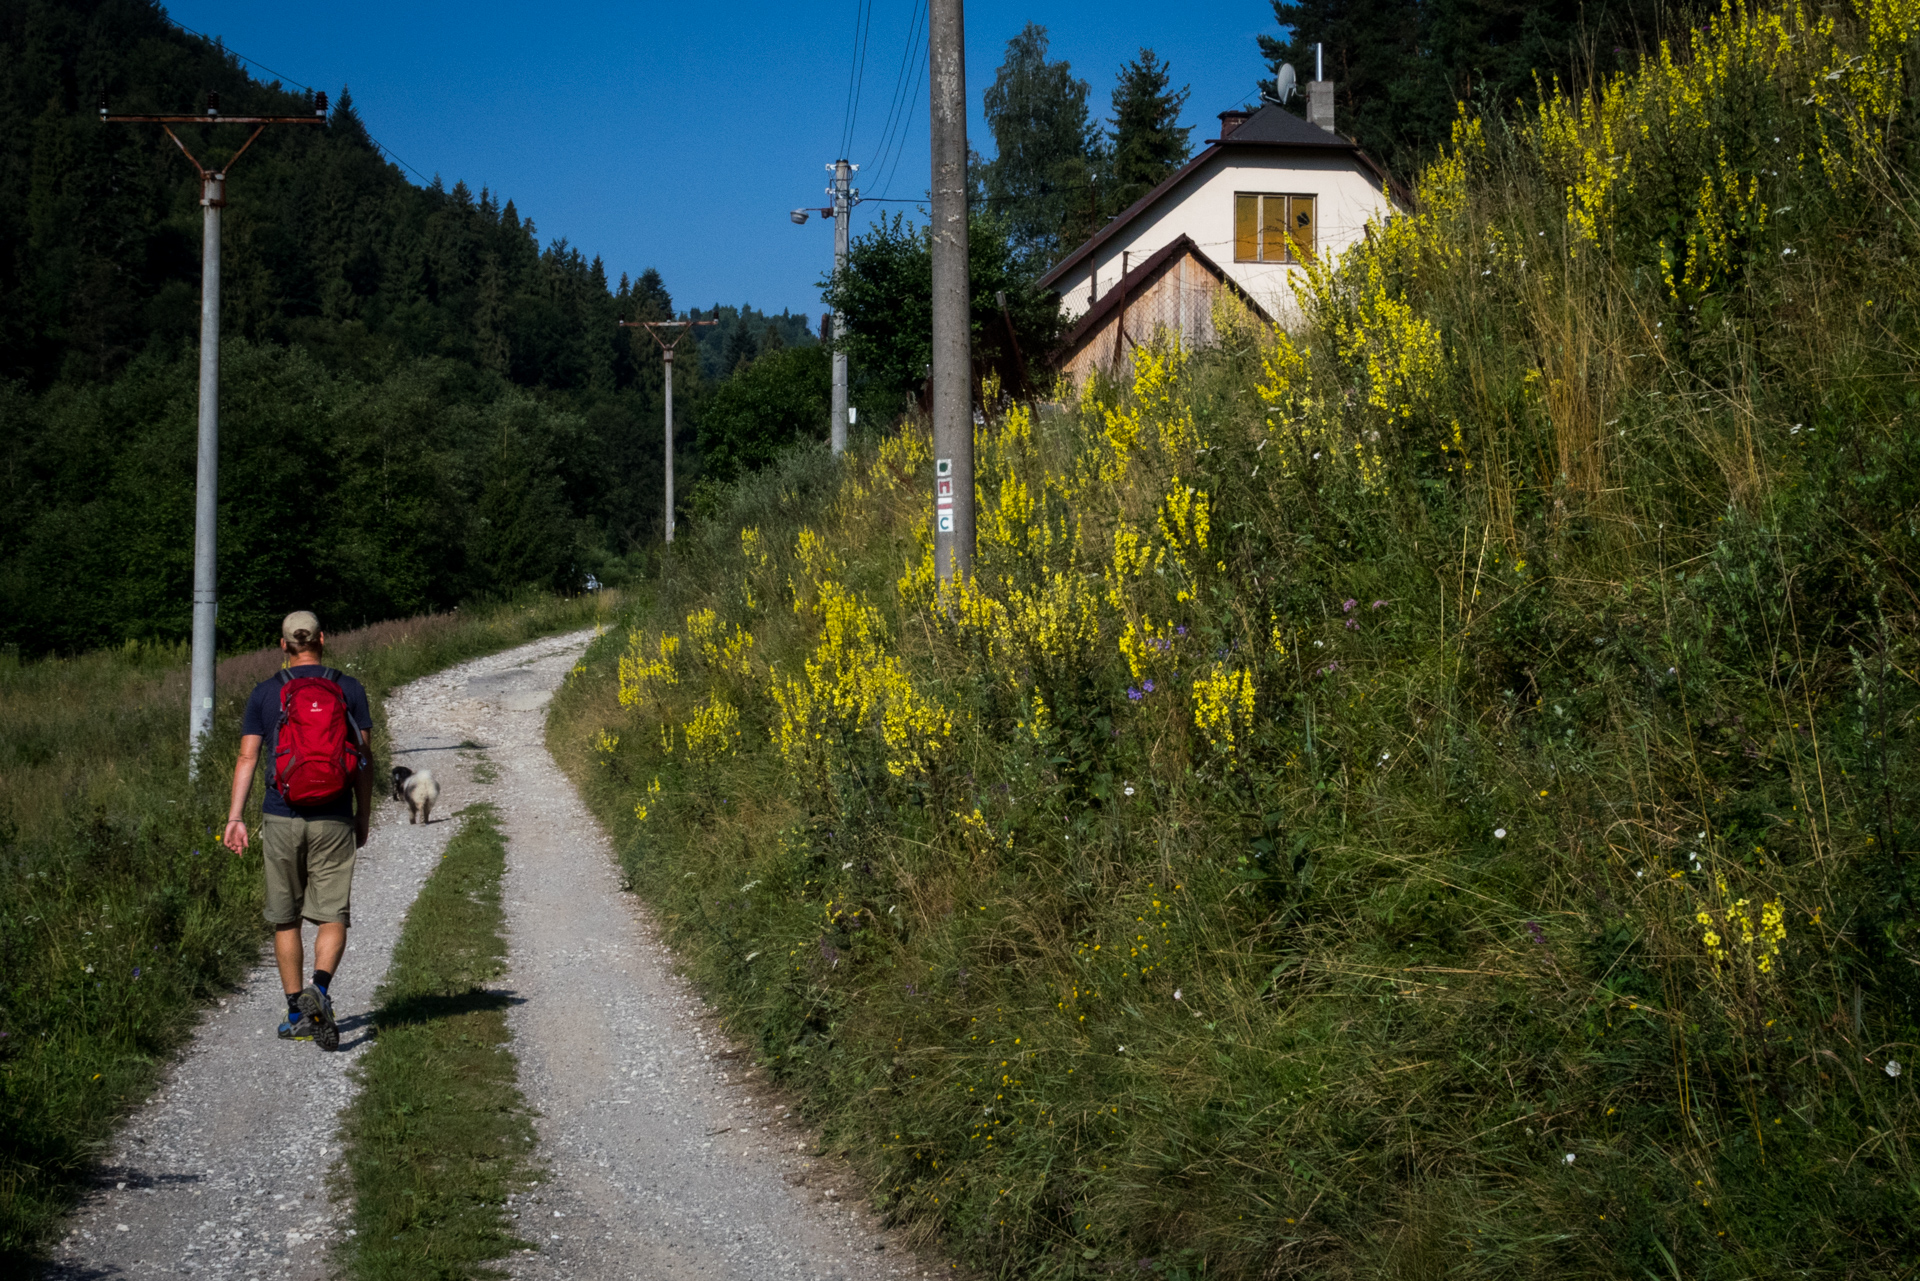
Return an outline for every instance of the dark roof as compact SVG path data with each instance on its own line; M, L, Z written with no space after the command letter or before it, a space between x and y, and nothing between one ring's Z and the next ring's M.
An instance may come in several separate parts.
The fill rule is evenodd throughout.
M1237 145L1248 143L1357 150L1357 144L1335 133L1312 124L1279 106L1269 103L1262 106L1223 140Z
M1361 166L1371 172L1404 206L1412 203L1410 196L1382 167L1350 140L1312 124L1274 104L1265 104L1227 137L1213 142L1155 188L1119 214L1042 277L1037 286L1046 289L1088 257L1199 168L1223 151L1251 146L1349 153Z
M1168 262L1184 252L1191 253L1202 266L1238 295L1264 322L1272 323L1272 318L1187 235L1182 234L1135 266L1089 308L1062 339L1062 350L1072 352L1115 311L1119 309Z

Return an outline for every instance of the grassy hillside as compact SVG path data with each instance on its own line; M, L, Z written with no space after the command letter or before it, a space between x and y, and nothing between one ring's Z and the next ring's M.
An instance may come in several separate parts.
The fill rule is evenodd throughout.
M929 558L926 439L908 430L838 464L813 454L741 484L723 517L681 543L623 629L601 641L558 699L551 740L616 831L626 864L731 1019L861 1167L886 1211L996 1276L1632 1277L1907 1276L1919 1254L1920 871L1915 864L1920 641L1920 202L1913 197L1916 5L1861 6L1736 12L1585 99L1557 95L1511 131L1462 120L1450 150L1419 179L1419 204L1310 280L1305 325L1291 335L1234 324L1217 350L1142 349L1125 377L1058 406L997 412L978 433L979 575L941 603Z
M261 916L258 859L238 859L218 845L246 693L280 666L277 649L236 656L220 664L215 729L207 767L196 785L186 783L186 648L129 646L124 650L29 664L0 660L0 1262L21 1263L47 1234L88 1174L99 1145L129 1108L139 1102L195 1021L198 1002L225 989L259 959L267 932ZM548 633L593 625L607 601L545 598L527 604L387 623L336 637L329 659L366 683L375 708L377 761L387 756L381 700L389 689L423 674Z

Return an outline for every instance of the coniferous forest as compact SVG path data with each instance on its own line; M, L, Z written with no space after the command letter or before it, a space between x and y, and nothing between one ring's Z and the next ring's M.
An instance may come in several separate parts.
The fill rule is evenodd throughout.
M449 606L464 600L620 577L626 556L658 536L662 518L661 369L651 343L617 327L617 318L667 318L676 305L656 271L612 280L599 258L541 236L508 195L412 176L382 155L342 89L323 127L269 127L231 170L223 234L220 621L222 647L259 642L292 601L311 604L333 627ZM184 637L189 626L202 216L196 174L157 126L102 123L101 95L116 114L198 112L213 90L225 115L311 112L307 93L258 81L218 43L182 31L150 0L16 0L0 9L0 529L0 643L30 654ZM699 410L712 385L770 348L811 344L809 319L714 305L699 360L682 360L675 390L681 494L697 480ZM228 158L250 131L231 124L182 131L205 162Z

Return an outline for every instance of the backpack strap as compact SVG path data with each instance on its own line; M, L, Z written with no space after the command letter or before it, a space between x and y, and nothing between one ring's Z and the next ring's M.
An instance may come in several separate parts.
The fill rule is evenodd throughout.
M279 691L277 716L269 746L267 785L270 791L280 792L278 764L278 748L280 732L285 726L286 720L285 690L291 679L289 669L284 666L275 673L274 678Z

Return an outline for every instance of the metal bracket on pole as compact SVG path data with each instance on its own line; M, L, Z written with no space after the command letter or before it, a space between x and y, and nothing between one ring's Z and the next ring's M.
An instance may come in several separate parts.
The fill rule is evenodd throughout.
M201 180L200 203L203 209L203 264L196 484L192 626L189 692L189 775L197 778L201 756L212 727L217 655L217 579L219 324L221 222L227 173L269 124L325 125L327 95L317 95L313 114L292 116L221 116L217 94L209 93L207 109L203 115L110 115L103 96L98 113L103 123L157 123L194 167ZM203 166L172 125L247 124L255 126L245 142L216 170Z
M719 320L697 321L642 321L628 322L622 319L617 322L620 328L646 329L662 351L664 375L664 469L665 477L664 542L670 544L674 541L675 523L673 400L673 370L674 348L687 329L717 325ZM661 338L661 329L677 330L670 340Z

